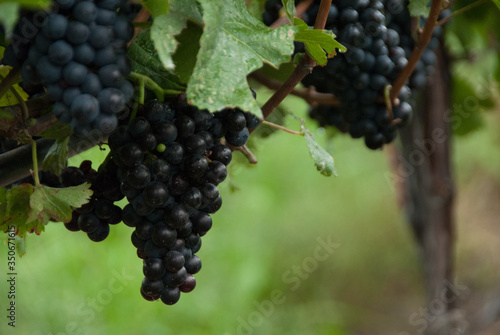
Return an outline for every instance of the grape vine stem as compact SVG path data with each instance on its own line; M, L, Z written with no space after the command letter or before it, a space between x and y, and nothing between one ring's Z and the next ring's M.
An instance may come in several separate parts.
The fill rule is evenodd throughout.
M150 15L149 11L144 7L139 11L139 12L135 18L134 21L134 23L143 23L147 21L149 19ZM129 41L128 46L130 46L133 42L140 32L142 28L141 26L135 26L134 29L134 34L133 38Z
M37 148L37 144L35 140L32 140L31 142L32 150L33 170L34 179L35 183L36 186L40 186L39 172L38 163Z
M308 1L303 1L296 5L296 16L301 17L303 13L305 13L309 7L313 4L313 0L306 0ZM270 25L270 28L276 28L286 24L290 22L289 21L287 15L282 15L274 22Z
M264 119L266 119L274 110L294 89L299 82L307 75L311 72L313 68L317 65L315 61L307 55L305 55L293 72L281 86L276 91L266 103L261 107ZM321 0L317 18L314 25L314 29L324 29L327 19L332 0Z
M280 125L267 121L263 120L261 124L266 125L273 128L281 130L294 135L304 136L304 133L303 133L299 131L294 131Z
M438 26L442 26L452 18L470 10L480 5L485 4L491 2L491 0L479 0L477 1L472 3L464 7L453 12L449 15L438 21L437 24Z
M437 24L438 17L442 10L443 0L433 0L432 3L429 16L424 26L424 28L409 59L407 64L394 83L391 92L390 97L392 101L397 97L401 89L405 84L413 72L418 62L430 41L431 39L434 28Z
M309 87L300 89L294 88L291 92L292 95L302 98L305 101L310 105L329 105L336 106L340 104L339 100L333 94L317 92L313 85ZM270 89L275 90L282 86L283 83L277 80L268 77L257 72L250 74L250 78L256 80L256 81Z

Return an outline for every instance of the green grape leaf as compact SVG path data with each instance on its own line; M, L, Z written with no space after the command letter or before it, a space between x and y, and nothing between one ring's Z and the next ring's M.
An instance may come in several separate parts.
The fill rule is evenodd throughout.
M13 29L19 18L19 9L22 7L33 9L38 8L46 8L53 3L49 0L26 0L6 1L2 0L0 4L0 26L3 26L5 30L5 34L8 36L10 35Z
M481 114L482 111L494 108L495 106L491 96L483 96L484 92L481 94L475 91L473 84L463 78L457 76L453 78L452 88L453 106L450 118L451 126L455 135L462 136L466 135L480 128L485 124Z
M150 37L150 29L143 29L129 48L128 55L131 62L132 71L144 75L148 77L165 90L169 89L174 90L181 91L185 89L185 87L180 81L178 77L164 67L161 61L159 60L157 52L155 50L154 44Z
M155 20L159 16L167 14L169 10L170 0L143 0L142 5L148 10Z
M46 139L52 139L56 140L65 138L71 136L73 133L70 124L64 123L59 121L53 125L38 136L39 136Z
M430 13L430 7L428 7L429 0L410 0L408 6L411 16L421 17L428 18L428 17Z
M10 89L0 98L0 107L10 106L19 104L19 102L15 95L14 95ZM19 94L19 95L25 102L28 98L28 94L17 84L16 84L11 87ZM12 68L9 66L0 66L0 80L6 77Z
M56 175L60 175L62 170L67 166L67 162L69 157L68 142L69 144L69 137L65 137L56 140L56 141L49 150L46 155L42 163L42 170L51 172Z
M336 171L333 157L323 148L317 143L313 135L305 125L305 120L298 117L290 112L293 117L301 123L301 133L303 134L307 144L310 154L314 161L317 169L322 175L326 176L330 176L332 175L337 176L337 171Z
M493 0L493 2L498 8L499 10L500 8L500 0Z
M29 212L28 224L32 223L45 224L52 218L53 219L62 222L70 222L72 215L72 207L76 208L80 207L88 202L93 192L90 189L90 183L85 183L76 187L58 188L53 188L42 185L36 187L30 199L29 204L31 208Z
M6 218L7 208L7 200L6 196L7 192L7 190L4 186L4 188L0 188L0 227L3 223L5 218Z
M5 192L2 192L4 196L0 196L1 206L2 210L0 210L0 226L2 231L6 232L10 226L14 226L18 236L23 236L31 230L27 225L28 215L30 208L30 198L34 191L34 187L29 184L24 184L22 185L16 186Z
M304 21L298 18L295 18L294 22L300 29L295 36L295 41L304 43L306 51L311 58L320 65L323 66L327 64L328 58L332 58L335 54L335 49L339 49L339 51L344 52L348 49L335 40L335 35L330 31L326 30L310 29Z
M4 3L0 3L0 26L3 26L7 35L10 35L18 19L19 13L20 4L16 2L6 2Z
M154 19L151 29L151 37L153 40L160 59L165 67L170 70L174 70L175 66L172 55L177 48L179 43L175 37L181 33L187 24L188 20L198 23L202 25L202 18L197 4L195 0L173 0L168 13L159 16ZM198 40L191 40L190 43L197 43Z
M201 108L205 108L211 111L215 111L228 107L238 107L258 114L261 110L252 95L245 76L261 67L265 62L277 68L282 63L289 61L294 48L293 43L294 34L299 30L295 27L285 26L274 29L267 27L260 21L252 17L244 5L244 1L216 0L201 1L205 25L205 29L200 42L200 48L195 68L188 84L187 97L189 102Z
M307 144L311 156L315 162L316 168L321 174L325 176L329 176L333 175L337 176L336 170L334 166L334 160L332 156L323 148L318 144L312 135L307 128L303 127L303 131Z
M175 71L179 77L180 81L183 83L187 83L192 75L196 62L196 57L200 48L199 44L199 40L203 32L202 27L189 22L187 28L182 31L176 38L179 43L178 48L172 58L175 64Z
M14 235L14 240L16 247L17 254L21 259L26 253L26 235L25 235L22 237L16 235L15 237Z
M295 1L293 0L282 0L283 8L284 9L289 20L291 24L294 24L294 17L296 14Z

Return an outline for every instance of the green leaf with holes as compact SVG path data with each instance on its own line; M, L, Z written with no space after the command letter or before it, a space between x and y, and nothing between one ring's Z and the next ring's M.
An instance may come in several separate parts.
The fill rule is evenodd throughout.
M266 63L278 68L281 63L289 61L294 48L293 40L298 27L283 26L276 29L269 28L250 14L245 6L244 1L218 0L207 0L201 2L205 27L200 43L200 49L194 70L188 84L187 95L189 102L199 107L215 111L228 107L238 107L244 110L259 113L260 109L252 95L245 76L261 67Z

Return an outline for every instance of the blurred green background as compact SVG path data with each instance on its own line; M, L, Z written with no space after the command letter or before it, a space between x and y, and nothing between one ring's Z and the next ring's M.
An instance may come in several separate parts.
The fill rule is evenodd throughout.
M258 165L236 164L231 171L231 178L220 187L224 202L221 211L215 215L213 228L203 239L203 245L199 255L203 263L202 271L196 275L197 287L192 293L182 295L179 303L173 306L144 301L139 292L142 275L142 260L138 259L129 239L132 229L122 224L113 227L109 238L101 243L93 243L84 234L68 232L62 224L52 223L41 236L30 236L27 240L27 254L17 261L17 321L15 329L7 328L5 315L6 288L5 271L0 274L1 334L67 335L74 334L312 334L331 335L354 334L416 334L418 329L409 319L410 315L426 307L419 256L390 180L387 153L370 151L359 141L340 136L330 141L311 124L318 140L333 153L339 176L327 178L316 172L303 138L282 132L258 143ZM461 296L465 300L473 294L494 287L500 278L498 254L500 250L499 204L500 194L499 115L487 114L486 127L454 141L455 167L459 193L456 205L458 232L457 280L466 287L468 293ZM76 165L83 159L93 159L95 168L107 153L95 149L71 160ZM7 253L6 245L0 245L1 268L5 269ZM335 242L328 254L319 240ZM297 130L299 123L290 119L287 126ZM288 106L297 106L298 102L292 98ZM234 193L229 183L238 188Z

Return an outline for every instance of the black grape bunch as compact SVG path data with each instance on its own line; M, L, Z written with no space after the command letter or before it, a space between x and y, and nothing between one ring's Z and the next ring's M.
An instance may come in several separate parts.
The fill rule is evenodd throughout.
M134 32L129 13L121 13L120 6L125 5L126 0L89 0L85 1L67 0L54 0L52 9L48 14L42 12L28 13L20 19L10 39L12 43L6 48L3 63L15 67L21 67L24 89L31 94L41 87L54 102L53 112L60 121L70 124L75 131L83 133L97 130L106 135L112 132L118 124L118 117L127 112L127 103L132 97L134 88L126 79L130 72L126 51L128 41L132 38Z
M230 109L214 113L188 106L184 99L180 98L171 104L163 103L155 100L147 103L129 125L118 127L111 135L108 142L114 162L119 166L117 173L122 193L130 203L123 208L123 223L135 229L131 237L139 258L143 259L143 272L145 276L140 291L143 298L150 301L159 300L168 305L174 304L179 300L181 292L187 293L195 289L196 281L194 276L201 268L201 260L196 254L201 248L201 239L212 227L211 215L221 208L222 200L217 187L227 176L226 166L231 162L232 154L230 147L220 143L222 137L232 146L243 146L248 139L250 129L259 125L259 119L252 114Z
M411 100L412 92L410 86L404 86L398 96L399 103L392 107L392 116L387 109L384 98L384 89L393 82L407 63L409 55L414 45L410 40L410 18L405 0L338 0L330 8L325 28L336 34L337 40L348 48L347 52L331 59L325 67L317 67L301 82L306 86L315 86L319 92L334 94L340 102L337 106L319 106L310 110L310 116L318 121L323 126L333 125L343 132L348 132L354 138L364 137L366 146L371 149L377 149L390 142L396 137L397 128L406 125L412 114ZM269 0L266 7L268 11L263 17L266 24L272 23L279 14L280 5L276 0ZM303 16L308 25L313 25L318 13L320 1L315 0ZM412 81L416 84L426 79L427 72L422 75L418 67ZM425 58L427 63L421 67L429 71L433 62L433 53L429 52ZM303 46L298 45L295 52L303 52Z
M122 209L114 203L124 198L120 190L120 183L117 177L118 168L111 159L101 166L97 172L92 167L92 162L88 161L83 161L79 167L68 167L63 170L60 177L62 185L66 187L78 186L86 182L91 183L91 189L93 193L89 202L81 207L74 209L72 219L70 222L64 224L69 231L83 231L93 242L100 242L106 239L110 232L110 225L116 225L122 221Z
M427 47L424 51L421 58L417 63L414 71L409 81L409 86L412 91L420 91L425 85L429 77L434 73L437 60L436 51L439 45L439 41L443 31L443 26L436 26L434 28L432 37ZM404 49L406 54L406 57L409 58L416 44L414 37L412 35L412 28L410 23L412 19L409 12L405 6L404 10L398 11L397 15L392 15L390 21L387 26L398 33L400 37L400 47ZM440 14L439 19L440 19L450 14L450 10L445 10ZM421 20L420 24L422 27L425 23L425 20Z

